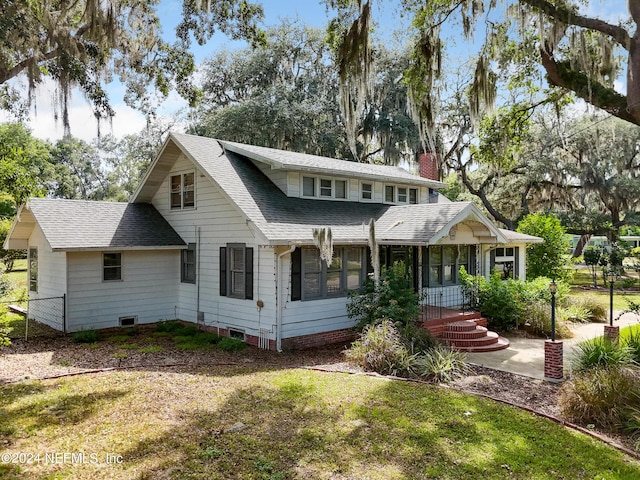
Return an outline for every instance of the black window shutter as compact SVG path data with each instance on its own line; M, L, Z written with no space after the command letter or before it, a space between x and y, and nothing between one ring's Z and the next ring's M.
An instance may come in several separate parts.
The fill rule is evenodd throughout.
M220 247L220 254L219 258L220 270L220 275L219 279L220 287L220 296L227 296L227 247Z
M425 246L422 247L422 278L423 288L429 287L429 248Z
M296 248L291 254L291 301L301 300L301 285L302 281L301 274L301 248Z
M474 245L469 245L469 269L468 273L471 275L477 275L477 265L476 250L476 246Z
M490 275L493 274L495 267L496 250L494 249L493 248L490 252Z
M254 249L251 247L247 247L245 250L245 299L253 299L253 253Z
M370 247L366 247L366 253L365 251L366 259L366 271L367 275L373 273L373 266L371 258L371 251Z
M514 279L518 279L520 274L519 255L519 247L515 247L514 250Z

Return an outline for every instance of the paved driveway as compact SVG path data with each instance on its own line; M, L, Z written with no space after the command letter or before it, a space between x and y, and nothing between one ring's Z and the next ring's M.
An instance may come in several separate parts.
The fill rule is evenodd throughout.
M511 343L509 348L493 352L468 354L468 361L475 364L541 379L544 378L544 339L531 339L507 336ZM575 345L583 340L603 335L604 323L590 323L572 328L574 338L563 340L565 377L571 374L570 365L572 352ZM622 327L638 323L638 318L632 314L625 314L621 319L613 324Z

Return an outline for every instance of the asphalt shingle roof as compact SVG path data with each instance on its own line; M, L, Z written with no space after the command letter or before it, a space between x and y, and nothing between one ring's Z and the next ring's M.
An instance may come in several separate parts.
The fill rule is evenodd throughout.
M296 171L304 171L322 173L333 175L360 178L374 178L418 185L425 185L437 188L447 186L440 182L415 175L399 167L384 165L379 165L349 161L264 147L225 141L220 141L221 145L227 150L261 161L270 165L274 168L279 168Z
M208 138L182 134L170 135L192 159L225 191L228 196L269 240L275 243L294 241L313 243L313 228L331 227L334 241L344 242L367 243L369 231L368 224L371 218L376 220L376 239L382 243L427 243L433 235L464 210L472 208L470 203L462 202L397 206L373 203L332 201L288 197L247 157L222 148L227 143Z
M132 204L128 203L56 199L33 198L28 201L28 207L36 219L53 250L68 250L171 247L183 248L186 244L154 207L148 203Z

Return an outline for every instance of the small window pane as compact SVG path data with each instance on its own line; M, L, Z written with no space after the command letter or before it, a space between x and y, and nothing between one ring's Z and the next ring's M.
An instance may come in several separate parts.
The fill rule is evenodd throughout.
M455 263L456 254L456 250L454 246L446 246L444 247L443 248L443 258L444 256L443 262L444 264L448 264Z
M407 203L407 188L403 187L399 187L398 190L398 202L401 203Z
M500 257L504 256L505 249L503 248L497 248L496 251L495 255L498 257Z
M441 276L442 271L442 267L441 266L437 266L431 265L429 271L429 277L430 285L438 285L442 284L442 274Z
M395 190L394 186L385 186L385 202L394 202L395 200Z
M171 208L181 208L182 204L181 203L181 175L171 176Z
M506 248L506 256L514 256L514 249L512 248Z
M104 253L103 256L103 281L122 280L121 269L121 253Z
M442 264L442 251L441 247L432 247L429 249L430 263L430 264L434 265L438 265Z
M372 198L372 184L364 183L362 185L362 199L369 200L373 199Z
M332 180L322 179L320 181L320 195L324 197L331 197L332 195Z
M184 198L183 207L193 207L195 204L195 174L193 172L184 174L184 190L183 194Z
M244 271L244 248L232 248L231 253L232 256L231 261L231 270Z
M311 177L303 177L303 196L308 196L310 197L315 196L315 178Z
M310 298L317 297L321 295L320 286L320 273L305 273L303 285L305 297Z
M345 199L347 198L346 193L346 181L340 180L336 180L335 183L335 198Z
M38 273L38 255L37 248L30 248L29 251L29 290L37 293Z
M462 246L458 246L458 263L461 264L466 264L468 263L469 253L469 247L466 245Z
M321 269L321 262L317 250L311 249L303 249L302 253L305 272L319 272Z
M244 272L232 271L231 273L232 293L234 296L238 296L243 297L245 293L245 279Z
M409 190L409 203L412 204L417 204L418 193L417 189L412 188L410 189Z

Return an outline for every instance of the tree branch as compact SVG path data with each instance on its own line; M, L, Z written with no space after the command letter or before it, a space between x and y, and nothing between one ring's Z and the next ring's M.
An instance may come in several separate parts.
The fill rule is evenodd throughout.
M553 4L546 0L520 0L524 3L535 9L539 10L556 20L568 25L576 26L600 32L610 37L614 40L626 50L629 50L630 46L631 38L627 30L620 26L611 24L596 18L586 17L569 8Z
M572 91L579 97L591 104L621 119L640 126L640 118L637 118L628 111L627 97L616 92L616 91L588 78L585 74L571 69L569 62L556 62L550 49L540 48L541 62L546 71L549 82L553 85Z

